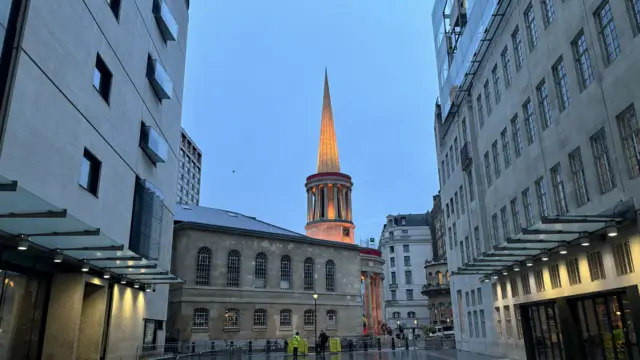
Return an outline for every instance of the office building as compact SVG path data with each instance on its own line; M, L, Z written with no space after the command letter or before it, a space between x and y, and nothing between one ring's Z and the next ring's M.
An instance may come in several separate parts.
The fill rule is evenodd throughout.
M163 344L169 283L180 281L168 273L169 269L179 145L177 139L180 123L188 18L188 1L41 1L12 0L0 2L3 44L0 74L0 242L1 307L0 359L134 359L140 347Z
M444 211L457 349L517 359L600 359L637 357L640 316L638 285L640 278L634 267L640 256L637 215L640 187L639 127L636 112L640 97L635 88L640 76L636 62L640 54L640 9L636 1L583 0L579 1L526 1L505 0L489 2L476 1L473 5L492 3L492 13L482 33L461 29L460 44L466 37L481 36L465 75L453 83L454 90L436 106L436 139L442 203ZM466 9L468 24L474 21L474 9Z
M202 152L183 128L181 131L180 158L178 173L178 183L176 200L178 204L195 205L199 205L200 197L200 191L202 167Z

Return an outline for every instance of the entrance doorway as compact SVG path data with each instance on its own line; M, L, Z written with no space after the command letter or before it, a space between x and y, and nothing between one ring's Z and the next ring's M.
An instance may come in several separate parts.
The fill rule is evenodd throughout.
M529 327L528 332L531 336L533 345L532 347L536 360L564 360L564 349L562 340L557 307L555 302L544 303L526 306L523 310L523 324Z

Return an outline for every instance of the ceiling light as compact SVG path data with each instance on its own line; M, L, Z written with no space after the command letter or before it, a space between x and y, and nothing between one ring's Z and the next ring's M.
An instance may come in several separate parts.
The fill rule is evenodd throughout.
M492 276L492 278L495 279L493 280L498 279L498 274L496 273L495 272Z
M28 249L29 243L30 238L28 236L24 235L20 235L18 238L18 242L17 249L23 251Z
M525 262L526 266L530 267L533 266L533 260L531 259L527 259Z
M124 278L121 278L120 282L121 284L125 284L127 283L127 279L123 277Z
M613 222L607 222L606 227L607 225L606 232L609 237L613 237L618 235L618 232L616 223L612 221Z
M567 252L567 247L565 246L560 246L559 249L559 253L565 255L563 254L567 254L568 250Z
M137 281L135 282L134 283L134 288L139 288L140 287L140 283Z
M105 279L109 279L111 276L111 272L109 271L105 271L103 274L103 278Z
M484 275L482 279L482 282L486 282L484 283L490 282L490 277L488 275Z
M588 246L590 245L590 241L588 236L584 236L580 238L580 244L583 246Z
M508 270L507 269L503 269L502 272L502 273L504 276L508 275Z
M81 268L81 271L86 272L89 270L89 265L85 260Z
M53 258L54 263L58 263L62 262L63 258L62 252L58 250L57 250L55 255L54 256L54 260Z
M513 266L513 270L516 271L520 271L520 266L519 264L516 264Z
M547 261L549 259L549 255L548 252L545 251L541 253L541 258L543 261Z
M152 291L151 290L151 285L146 285L145 287L145 291L148 292Z

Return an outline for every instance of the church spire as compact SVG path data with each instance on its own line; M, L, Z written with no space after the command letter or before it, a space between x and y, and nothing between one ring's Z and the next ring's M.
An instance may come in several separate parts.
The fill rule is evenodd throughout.
M317 173L340 172L340 168L337 143L332 111L327 70L325 67L324 90L321 123L320 138L318 152Z

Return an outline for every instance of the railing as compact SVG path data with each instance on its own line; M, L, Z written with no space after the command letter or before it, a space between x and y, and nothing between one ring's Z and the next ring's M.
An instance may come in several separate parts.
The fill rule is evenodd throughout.
M422 286L421 294L422 293L423 294L434 291L444 292L448 292L450 290L450 286L448 282L443 284L427 284Z
M454 349L456 348L455 337L454 335L446 335L444 336L429 336L425 337L424 342L424 348L428 350L435 350Z
M389 288L390 289L397 289L398 287L398 283L390 283L388 284Z
M462 168L463 172L469 170L472 164L472 158L471 151L470 147L471 147L469 142L466 142L462 147L460 150L460 156Z

